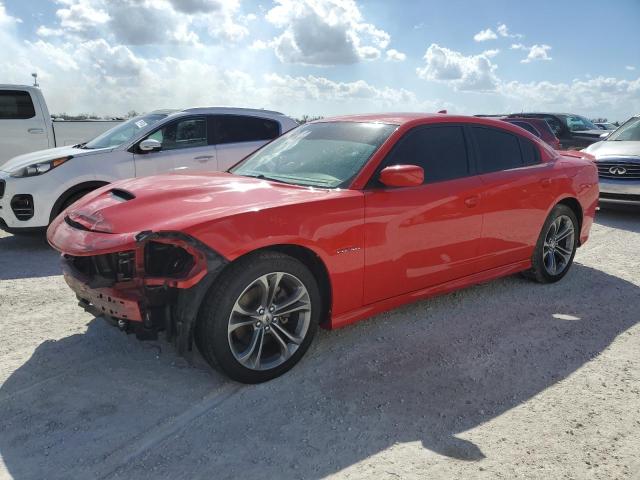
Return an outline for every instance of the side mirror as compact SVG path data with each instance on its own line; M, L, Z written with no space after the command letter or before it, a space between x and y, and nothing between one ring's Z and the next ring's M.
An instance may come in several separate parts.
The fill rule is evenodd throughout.
M601 134L600 133L599 138L603 138L603 139L608 137L610 134L610 132L606 132Z
M146 152L159 151L162 149L162 145L158 140L152 139L146 139L139 143L138 147L141 152Z
M384 168L380 173L379 179L382 184L391 187L409 187L422 185L424 180L424 172L423 168L415 165L395 165Z

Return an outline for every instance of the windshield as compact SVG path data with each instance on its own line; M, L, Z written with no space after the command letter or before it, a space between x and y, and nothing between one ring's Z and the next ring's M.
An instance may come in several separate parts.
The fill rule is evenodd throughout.
M119 146L132 139L143 130L156 123L167 116L164 114L150 114L143 116L137 117L127 121L109 130L82 146L82 148L93 149L115 147Z
M633 117L622 125L607 138L607 141L640 141L640 117Z
M326 188L334 188L346 186L387 138L397 129L397 125L376 123L325 122L303 125L275 140L229 171L237 175L248 176L307 186L314 186Z
M570 131L598 130L600 129L597 126L587 119L583 117L579 116L567 116L566 118L568 127L569 127Z

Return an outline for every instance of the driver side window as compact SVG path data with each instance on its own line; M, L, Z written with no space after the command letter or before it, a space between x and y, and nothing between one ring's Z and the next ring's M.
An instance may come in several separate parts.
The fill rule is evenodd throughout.
M202 117L198 118L187 118L173 122L163 127L147 137L149 139L153 139L159 141L162 145L162 150L172 150L204 146L208 146L207 131L207 125L206 118Z
M384 166L403 164L417 165L423 168L425 173L424 183L432 183L465 177L471 174L465 137L462 126L456 125L429 125L415 128L406 134L396 145L384 161Z

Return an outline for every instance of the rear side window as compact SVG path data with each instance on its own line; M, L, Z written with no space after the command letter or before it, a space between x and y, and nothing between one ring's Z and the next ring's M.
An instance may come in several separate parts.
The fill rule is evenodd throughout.
M540 158L538 149L533 143L528 140L523 138L519 138L522 157L523 165L524 166L534 165L540 163Z
M216 143L220 144L231 143L272 140L280 135L280 124L276 121L258 117L234 115L221 115L216 117Z
M488 127L477 127L475 126L470 128L473 133L478 151L479 161L479 169L481 173L486 173L511 169L534 164L539 163L539 155L537 149L533 143L525 139L511 133Z
M8 119L12 120L19 119L29 119L35 117L35 110L33 102L29 93L22 91L15 91L5 90L0 92L0 119Z
M407 133L399 142L387 158L383 166L389 166L402 164L417 165L424 169L425 183L433 183L468 176L470 171L463 127L459 126L431 126L427 127L419 127Z
M516 121L511 121L508 123L511 123L524 129L536 136L539 137L541 136L537 129L536 129L530 124L526 122Z
M475 138L479 154L480 170L483 173L505 170L523 166L518 139L515 135L499 130L483 127L471 127Z
M547 123L551 129L554 134L554 135L559 136L562 134L563 130L563 126L560 120L557 118L553 116L546 116L542 118L547 122Z

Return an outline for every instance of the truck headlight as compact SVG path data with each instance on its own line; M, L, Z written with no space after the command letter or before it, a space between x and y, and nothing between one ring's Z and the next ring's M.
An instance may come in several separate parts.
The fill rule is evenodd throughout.
M66 156L34 164L24 167L15 170L10 173L11 176L17 178L30 177L40 175L45 173L61 165L72 158L72 156Z

